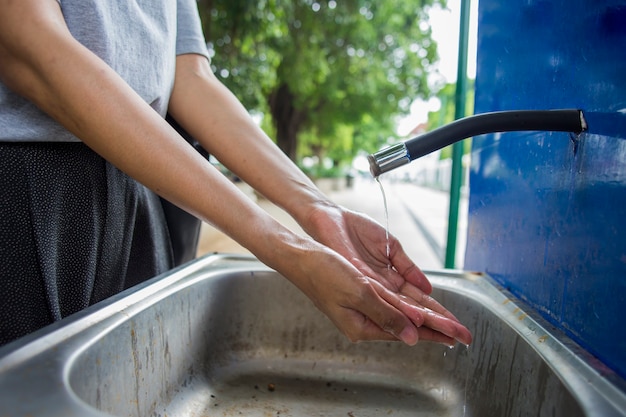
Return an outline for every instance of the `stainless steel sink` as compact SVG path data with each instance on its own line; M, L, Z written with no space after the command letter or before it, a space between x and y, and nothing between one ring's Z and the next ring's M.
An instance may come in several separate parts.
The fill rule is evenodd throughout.
M532 317L524 306L497 288L489 277L480 274L434 271L427 273L435 288L434 296L463 321L474 334L474 345L451 348L425 342L411 348L399 343L373 342L351 344L293 285L252 258L212 255L167 275L158 278L12 344L0 349L0 416L136 416L140 417L209 416L550 416L626 416L625 382L596 362L570 340L550 330L540 319Z

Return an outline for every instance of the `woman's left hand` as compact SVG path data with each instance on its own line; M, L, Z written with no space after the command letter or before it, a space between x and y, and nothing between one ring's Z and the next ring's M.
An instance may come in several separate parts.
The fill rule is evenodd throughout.
M409 306L419 309L425 318L424 323L414 323L418 329L421 339L445 342L450 339L445 335L455 335L454 338L465 344L471 343L471 333L458 320L454 315L429 295L432 291L432 286L426 276L407 256L398 240L391 233L388 237L385 229L378 223L369 217L335 205L329 205L314 211L310 216L307 232L318 241L340 254L364 274L375 279L387 289L400 295L405 304L396 307L409 316ZM450 319L445 321L441 316Z

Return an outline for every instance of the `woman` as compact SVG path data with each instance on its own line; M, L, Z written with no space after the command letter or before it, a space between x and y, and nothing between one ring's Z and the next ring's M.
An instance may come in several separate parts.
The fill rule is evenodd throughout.
M95 0L0 0L0 142L0 173L3 197L0 209L0 252L4 264L0 268L0 335L4 344L172 267L171 245L157 194L222 230L300 288L351 340L400 340L411 345L424 338L448 344L472 342L470 333L454 316L427 295L432 289L425 276L409 259L393 237L388 259L384 229L370 219L333 204L300 172L253 122L239 102L212 74L194 0L149 0L100 2ZM167 113L223 164L274 203L286 210L311 237L298 236L285 228L250 201L186 142L162 117Z

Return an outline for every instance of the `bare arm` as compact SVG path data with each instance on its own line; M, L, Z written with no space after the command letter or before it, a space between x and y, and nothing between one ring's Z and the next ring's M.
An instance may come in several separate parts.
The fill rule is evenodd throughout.
M353 219L357 218L356 213L348 213L324 196L305 174L279 149L253 121L241 104L217 79L212 72L205 58L195 55L178 56L175 87L170 102L170 111L179 122L217 158L251 186L288 212L309 235L340 253L359 266L365 266L354 248L344 245L352 238L328 232L332 229L341 230L345 215ZM405 255L395 238L392 243L395 266L411 283L429 294L432 288L422 272ZM376 261L379 271L386 272L388 261L386 257ZM383 231L377 227L378 239L385 237ZM372 267L362 270L367 274L373 273ZM359 219L364 227L372 225L366 225L366 219ZM387 242L382 242L381 247L385 246Z
M397 240L392 237L390 256L387 260L385 230L371 219L338 206L321 193L314 185L254 123L238 100L214 76L206 59L196 55L178 56L176 79L169 110L179 122L217 158L245 181L293 216L307 233L323 244L340 254L364 275L373 278L395 294L406 296L396 307L412 318L411 309L403 309L409 305L420 309L428 317L431 310L455 322L449 327L442 321L428 321L419 329L420 337L443 341L442 335L428 328L437 329L454 338L459 334L464 343L469 343L471 337L468 331L444 308L428 296L432 288L425 275L408 257ZM394 268L387 268L390 262Z
M300 224L305 225L310 209L317 204L332 204L315 186L249 117L248 113L238 100L213 74L207 60L198 55L183 55L178 57L175 87L170 102L169 111L205 148L250 185L292 215Z
M297 236L282 226L251 202L200 156L107 65L73 38L66 27L58 3L52 0L0 0L0 79L13 90L30 100L113 164L164 197L220 228L249 249L264 262L281 272L310 297L351 340L398 338L413 345L418 339L417 328L410 322L423 323L423 313L400 296L364 274L335 252L309 238ZM246 180L289 209L295 216L302 217L293 201L280 200L280 185L273 184L276 175L282 175L299 186L290 185L288 190L300 190L303 201L314 201L320 195L305 177L292 168L281 171L284 162L276 152L261 145L254 149L263 161L273 161L268 165L280 173L268 177L255 174L258 165L246 172ZM171 110L180 123L205 143L211 142L224 133L224 125L219 118L211 118L210 124L195 128L197 122L182 121L182 116L190 109L181 103L179 76L177 77ZM223 117L231 117L231 97L226 100L214 98L220 106L228 103ZM240 167L250 161L245 158L233 163ZM246 127L239 133L248 134L251 128ZM247 126L249 122L241 117L238 121ZM451 341L448 336L441 335L443 341Z
M32 101L110 162L159 194L220 228L267 261L275 258L250 230L276 241L273 246L285 250L289 244L296 246L304 243L278 224L244 196L228 181L181 139L177 133L126 84L112 69L73 38L66 27L58 5L55 1L22 0L13 2L4 0L0 34L0 76L8 86ZM240 219L248 219L244 226Z

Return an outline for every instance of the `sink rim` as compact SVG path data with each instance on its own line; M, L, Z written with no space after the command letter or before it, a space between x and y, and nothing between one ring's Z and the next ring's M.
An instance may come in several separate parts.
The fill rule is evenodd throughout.
M81 400L72 389L69 376L74 362L82 353L112 330L147 308L174 293L199 281L226 273L274 272L253 257L246 255L213 254L208 255L121 293L34 333L0 348L0 403L15 407L8 412L17 415L35 411L31 408L38 405L31 398L44 398L34 414L44 416L107 416ZM600 409L615 410L611 415L626 416L626 382L600 363L572 340L551 326L521 301L502 288L487 274L455 270L424 270L434 287L472 298L507 324L541 357L578 401L585 413L596 412ZM53 400L55 411L48 406Z

